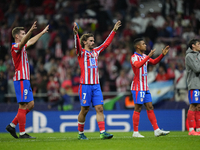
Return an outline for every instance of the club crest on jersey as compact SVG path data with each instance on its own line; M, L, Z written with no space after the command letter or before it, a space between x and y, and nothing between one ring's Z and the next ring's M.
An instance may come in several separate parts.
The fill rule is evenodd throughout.
M83 102L84 105L86 102L86 100L81 101Z
M195 100L198 101L198 97L195 97Z

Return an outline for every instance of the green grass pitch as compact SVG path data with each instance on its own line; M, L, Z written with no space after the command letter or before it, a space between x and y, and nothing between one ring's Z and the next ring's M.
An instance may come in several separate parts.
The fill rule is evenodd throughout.
M149 132L139 132L146 137L144 138L132 138L132 132L113 132L114 138L107 140L100 140L98 132L92 133L85 133L89 140L78 140L77 138L78 132L55 133L30 133L31 136L35 136L37 139L16 139L12 137L9 133L0 133L0 150L196 150L200 149L200 136L188 136L188 132L171 132L169 135L160 137L154 137L153 131Z

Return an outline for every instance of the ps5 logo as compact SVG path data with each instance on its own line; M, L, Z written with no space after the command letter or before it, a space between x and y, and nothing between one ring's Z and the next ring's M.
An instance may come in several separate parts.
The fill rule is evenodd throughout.
M47 120L46 116L42 113L37 111L33 111L33 126L31 127L26 128L26 132L30 132L39 133L44 132L51 133L55 131L51 128L45 126L47 126Z

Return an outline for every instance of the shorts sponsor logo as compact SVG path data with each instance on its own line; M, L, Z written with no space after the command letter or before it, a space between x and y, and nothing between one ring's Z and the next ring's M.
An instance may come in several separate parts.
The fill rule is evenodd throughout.
M25 101L27 98L27 96L25 96Z
M195 100L198 101L198 97L195 97Z
M86 100L83 100L83 104L87 103L86 102Z
M143 98L141 98L141 102L143 102Z

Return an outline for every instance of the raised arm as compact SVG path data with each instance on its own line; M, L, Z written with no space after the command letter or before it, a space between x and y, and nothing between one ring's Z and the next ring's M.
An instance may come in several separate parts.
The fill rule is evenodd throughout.
M135 60L134 57L131 61L131 62L136 68L140 68L141 67L147 62L150 57L148 56L146 57L144 57L146 58L141 61Z
M150 57L149 62L150 64L154 65L161 61L162 58L167 54L169 50L169 46L166 46L163 51L163 48L162 50L162 54L155 59L151 59Z
M48 32L49 26L48 24L43 31L42 31L38 34L29 40L28 39L27 46L28 47L36 43L39 38L44 34Z
M121 25L121 21L117 21L116 24L115 24L113 29L105 41L99 46L95 48L94 49L101 52L107 48L109 46L113 39L115 34L116 34L116 32Z
M82 50L80 43L80 41L78 33L78 27L76 23L74 21L74 25L73 29L75 42L76 54L79 55L81 54L81 48Z
M27 33L22 39L20 43L19 44L19 49L21 50L25 45L29 39L31 35L33 30L37 29L36 25L36 21L35 21L32 26Z

